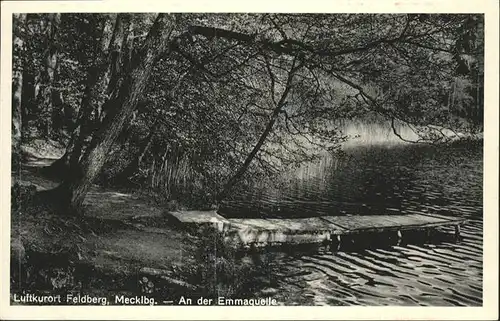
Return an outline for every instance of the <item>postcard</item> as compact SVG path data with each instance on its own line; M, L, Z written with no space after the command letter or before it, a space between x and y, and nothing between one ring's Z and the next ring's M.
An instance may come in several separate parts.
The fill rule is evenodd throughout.
M2 319L423 319L498 319L498 4L493 1L363 1L315 2L255 1L247 3L193 1L188 4L144 1L2 1L1 142L5 152L1 159L2 191Z

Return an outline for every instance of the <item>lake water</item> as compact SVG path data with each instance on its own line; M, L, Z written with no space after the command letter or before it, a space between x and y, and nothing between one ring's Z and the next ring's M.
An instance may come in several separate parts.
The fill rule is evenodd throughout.
M259 186L235 194L219 211L226 217L300 217L334 215L361 215L423 213L462 217L470 220L462 230L462 239L457 241L446 237L434 238L421 242L404 242L397 246L389 244L335 251L324 248L315 251L273 252L260 254L271 261L270 271L257 281L265 287L257 295L267 296L272 295L281 303L287 305L391 305L482 306L483 254L483 159L482 144L461 143L450 146L425 146L410 144L379 145L350 147L342 157L326 157L320 162L301 169L286 178L277 187Z

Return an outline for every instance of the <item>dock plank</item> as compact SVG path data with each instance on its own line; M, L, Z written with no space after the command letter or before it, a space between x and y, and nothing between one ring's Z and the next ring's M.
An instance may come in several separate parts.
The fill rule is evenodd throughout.
M387 215L353 216L336 216L322 217L327 221L342 227L349 232L357 232L361 230L382 230L405 229L424 227L452 225L458 224L465 220L451 218L437 217L419 214L407 214L405 215Z
M314 217L310 218L290 219L228 219L229 223L233 225L237 224L240 225L242 224L256 228L271 231L287 231L296 233L300 231L309 232L315 231L344 230L343 228L330 222L327 222L318 217Z
M183 211L169 212L168 214L180 222L187 224L204 224L218 222L228 223L227 219L220 215L215 211Z
M169 213L177 222L187 226L199 226L208 225L216 227L220 232L224 233L226 239L230 242L245 245L254 244L258 246L263 246L273 244L292 244L317 243L330 240L340 235L356 234L372 232L385 232L455 225L459 233L459 225L466 223L465 219L426 214L419 214L415 213L400 215L362 215L334 216L303 218L277 219L231 218L226 219L215 211L182 211Z

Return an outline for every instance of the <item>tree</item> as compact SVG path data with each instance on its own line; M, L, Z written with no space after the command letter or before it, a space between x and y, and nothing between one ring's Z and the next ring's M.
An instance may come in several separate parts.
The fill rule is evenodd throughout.
M57 189L62 194L62 200L66 202L65 207L75 212L79 212L85 196L105 161L106 156L111 146L122 128L124 123L133 111L147 84L153 65L159 57L167 48L175 22L174 16L166 14L159 14L149 32L146 40L137 57L133 58L133 65L120 89L117 101L107 101L111 106L113 112L107 115L100 130L96 133L88 149L80 162L79 168L70 175Z
M22 127L23 118L22 101L22 95L23 73L24 62L22 58L13 62L12 89L12 146L14 158L13 163L15 168L20 162ZM24 35L20 33L24 31L24 25L26 21L26 14L16 14L14 17L15 31L13 35L13 47L14 52L13 57L24 57Z
M482 16L467 16L458 28L455 43L455 51L453 58L456 63L456 76L451 90L449 96L449 108L455 108L458 112L458 114L471 120L471 127L473 131L482 130L483 124L483 119L484 69L483 71L484 59L483 55L484 47L484 42L482 37L478 36L484 32L484 22Z
M37 108L41 109L43 118L42 129L44 134L47 138L52 137L54 124L53 123L56 116L60 111L59 109L62 104L59 93L55 87L55 81L57 76L58 64L58 53L59 49L58 36L61 14L59 13L47 14L44 27L46 34L44 41L44 60L40 75L40 88L36 98L37 104Z
M189 174L221 201L237 183L249 177L261 177L318 158L321 152L336 150L346 138L335 124L339 119L363 116L367 112L378 114L389 121L407 124L427 142L445 141L444 126L461 130L464 126L450 119L447 104L451 87L457 75L456 39L472 30L464 15L280 14L180 14L169 20L162 14L153 22L150 15L86 15L63 17L58 41L65 50L60 50L60 78L55 82L68 84L72 93L65 98L69 105L78 106L77 122L66 153L72 157L70 174L57 190L70 209L77 209L107 160L127 161L120 169L124 176L131 176L133 171L141 171L155 177L172 172L169 163L189 162ZM470 106L470 92L461 91L463 106ZM77 41L70 35L73 28L79 28L81 37ZM118 141L121 146L112 146Z
M410 127L420 136L422 141L432 142L449 138L443 133L441 125L447 125L440 120L443 110L439 97L449 84L450 77L444 73L452 73L451 62L452 49L448 45L452 32L464 17L437 17L429 19L419 16L406 15L396 16L374 16L358 15L354 17L344 16L321 16L310 20L311 16L285 16L284 20L280 17L269 17L281 40L274 35L250 35L218 28L212 28L201 26L191 26L191 32L213 39L217 37L234 40L241 43L250 44L260 41L262 48L280 55L300 55L302 64L312 73L316 73L315 80L326 81L336 81L348 86L346 94L362 100L356 104L364 106L391 120L393 124L395 119L409 125L426 126L422 129L414 126ZM330 25L340 21L359 28L353 37L336 39L337 35L320 36L327 29L322 28L316 33L306 34L319 24ZM247 169L251 161L263 146L261 139L243 164L229 180L218 198L222 198ZM294 29L295 35L286 34L287 24L297 26L297 22L304 26L305 34L300 34ZM422 64L430 57L431 69L422 68ZM292 119L284 112L286 126ZM261 137L265 139L270 132L266 129ZM272 117L270 123L272 127L276 118ZM331 48L329 44L334 44L340 48ZM393 125L394 133L403 139L397 132ZM206 66L200 66L202 70L207 71ZM323 39L332 39L326 44ZM431 117L423 117L427 112ZM307 106L311 111L314 106ZM370 93L374 88L375 94ZM434 38L434 35L443 36Z
M94 23L99 26L102 31L99 42L95 42L93 53L91 57L92 62L88 68L85 87L81 101L77 118L77 123L73 131L65 153L62 158L53 164L51 170L67 172L73 170L79 166L80 159L85 147L85 142L102 120L107 110L102 110L103 106L110 106L111 104L103 105L106 98L111 100L116 98L115 88L119 78L121 76L120 69L122 53L122 48L126 43L128 28L130 22L130 18L128 14L115 14L111 16L104 16L103 19L94 19Z
M238 182L246 171L257 154L259 152L270 133L283 108L287 103L288 94L292 88L293 80L294 76L297 71L301 67L297 61L297 56L292 59L290 70L286 73L288 74L281 94L276 93L276 84L275 75L272 70L269 61L266 60L266 67L269 73L270 83L270 104L273 108L272 112L269 116L268 122L264 130L260 136L257 142L250 152L241 166L222 188L221 192L217 195L216 200L219 201L226 197L231 188ZM275 95L279 96L277 101Z
M453 48L449 46L454 31L464 18L463 16L437 16L428 18L424 15L339 15L331 16L291 15L269 16L264 15L262 28L273 31L254 34L194 24L189 27L189 35L200 35L213 44L216 40L220 43L232 41L251 48L256 46L268 52L287 56L300 55L303 66L312 73L316 81L323 84L316 86L316 95L325 82L336 82L331 88L336 90L343 85L344 98L335 97L341 108L355 108L363 112L367 108L387 118L394 124L395 120L407 124L421 137L419 141L433 142L450 138L442 131L443 125L451 125L442 119L444 109L440 97L447 89L451 80ZM335 141L343 140L334 130L327 133L314 123L329 116L342 117L337 108L323 106L318 108L312 104L304 104L305 110L290 115L284 110L284 126L289 133L293 132L300 135L310 142L310 134ZM214 83L214 79L226 73L223 65L203 58L190 56L183 43L183 48L174 47L181 55ZM219 198L223 197L248 168L253 158L266 149L259 139L258 143L233 176L228 181ZM340 31L340 37L323 27L336 24L346 26L345 33L352 32L348 38ZM316 111L315 119L307 119L307 111ZM264 142L271 131L265 130L263 137ZM271 130L277 117L271 117ZM321 95L332 94L323 88ZM404 140L399 134L393 124L394 133ZM421 68L426 63L433 68ZM304 131L304 122L309 124ZM302 154L301 160L308 158ZM276 150L271 157L276 157ZM329 43L323 39L331 39ZM196 38L198 44L202 41ZM205 52L199 56L206 56Z

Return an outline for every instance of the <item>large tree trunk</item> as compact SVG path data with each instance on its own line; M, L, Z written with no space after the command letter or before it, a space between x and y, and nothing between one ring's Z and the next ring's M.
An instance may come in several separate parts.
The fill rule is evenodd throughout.
M117 39L121 39L121 35L116 35L117 32L124 32L117 25L123 24L120 20L128 20L128 14L119 14L102 21L102 34L100 42L96 44L95 51L94 62L89 68L87 74L86 84L78 112L77 120L69 141L64 155L50 166L48 173L60 174L60 176L65 176L70 169L78 166L84 147L86 141L92 132L98 122L99 113L109 81L109 64L108 59L112 50L117 46L112 43ZM94 119L91 118L94 113Z
M73 171L58 188L65 207L71 212L79 212L85 197L103 165L110 149L117 136L122 129L125 122L134 110L147 84L155 62L167 49L175 23L174 16L169 14L159 14L150 31L143 47L135 59L135 63L126 80L121 87L117 100L113 102L114 112L106 117L100 129L94 136L82 159L79 167Z
M17 167L20 163L22 131L23 112L22 109L22 92L24 59L24 43L22 35L20 34L24 26L26 19L26 14L16 14L14 17L14 26L13 41L14 53L13 57L16 57L17 63L13 63L12 88L12 145L13 167Z
M85 89L79 111L76 125L72 132L71 137L66 147L66 151L62 157L50 165L46 170L47 174L54 177L65 177L72 168L78 167L84 146L84 142L89 132L92 127L91 118L92 111L90 106L91 92L91 88L88 83ZM95 80L96 75L94 71L97 68L93 68L89 72L87 82L89 83Z
M53 97L56 95L54 87L55 83L55 75L57 67L58 55L57 35L60 22L60 13L53 13L48 14L47 25L46 44L43 68L40 77L40 88L37 94L37 108L42 111L43 118L41 131L45 137L52 137L54 109Z
M64 99L62 93L59 89L52 88L51 91L52 113L52 129L55 134L59 135L63 135L63 130L65 126L64 114L64 103L65 105ZM58 63L54 72L54 77L53 82L54 84L59 82L60 67Z
M23 140L28 133L30 128L29 124L30 124L33 112L35 109L35 78L32 71L27 69L28 68L23 68L22 83L22 95L21 99L22 119L23 119L22 126Z
M120 80L123 80L123 71L127 69L127 62L123 60L125 48L127 45L131 22L131 16L128 14L119 14L116 18L111 39L109 41L106 52L106 58L108 62L108 66L103 77L100 85L103 90L103 94L109 99L115 99L121 86ZM110 111L105 108L105 105L99 104L96 110L96 125L99 125ZM107 107L108 107L113 104L108 104Z
M78 165L82 153L85 146L85 142L101 122L103 113L102 111L108 109L113 103L116 98L107 94L113 90L118 81L112 82L113 78L118 78L121 71L121 49L125 40L130 20L130 14L118 14L114 19L114 26L111 31L108 25L110 21L106 20L103 30L103 34L100 46L102 46L95 51L98 52L95 63L88 72L87 83L82 100L79 114L78 123L75 129L75 136L73 150L69 164L73 167ZM107 103L104 103L105 99L109 99ZM94 119L91 119L92 114L94 114Z

